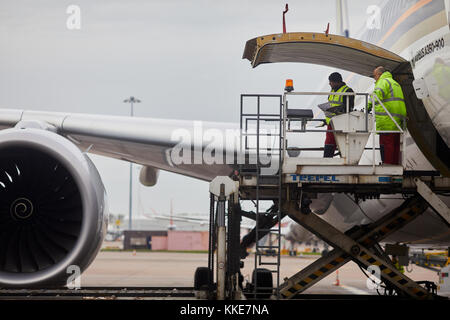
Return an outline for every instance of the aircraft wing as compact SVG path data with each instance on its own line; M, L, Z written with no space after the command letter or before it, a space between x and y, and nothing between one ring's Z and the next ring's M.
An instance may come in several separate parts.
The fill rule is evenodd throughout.
M202 151L207 147L215 148L215 152L236 152L232 142L228 145L223 144L219 141L209 142L201 137L204 132L224 133L228 130L234 130L239 129L238 124L144 118L99 115L28 111L9 109L0 109L0 130L13 127L21 121L38 121L53 126L57 133L69 139L83 151L109 157L127 161L208 181L219 175L229 175L233 169L232 165L216 163L210 164L204 162L201 156ZM172 162L171 151L176 145L186 144L191 152L192 161L179 164ZM193 159L197 155L201 154L199 158Z

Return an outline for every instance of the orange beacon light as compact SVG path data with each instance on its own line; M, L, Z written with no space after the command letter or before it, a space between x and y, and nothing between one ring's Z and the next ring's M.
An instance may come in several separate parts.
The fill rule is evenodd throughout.
M291 79L287 79L286 82L285 87L285 91L290 92L294 90L293 84L293 80Z

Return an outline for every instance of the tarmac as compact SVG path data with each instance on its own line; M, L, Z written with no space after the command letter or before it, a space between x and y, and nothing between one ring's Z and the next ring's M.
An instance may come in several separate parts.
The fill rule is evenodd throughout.
M92 264L81 276L81 287L88 287L176 287L193 287L195 269L200 266L208 266L208 257L206 253L187 253L139 251L134 253L129 251L106 252L100 252ZM377 295L376 291L367 287L367 278L354 262L350 262L339 269L338 274L334 272L304 292L311 294L352 294ZM284 278L292 276L320 256L282 256L280 270L280 284ZM432 281L437 284L439 280L436 272L413 265L409 265L405 274L415 281L425 280ZM251 275L254 268L254 256L250 255L244 262L242 273L246 280L251 280ZM274 259L270 257L263 257L268 262ZM449 296L449 292L443 295Z

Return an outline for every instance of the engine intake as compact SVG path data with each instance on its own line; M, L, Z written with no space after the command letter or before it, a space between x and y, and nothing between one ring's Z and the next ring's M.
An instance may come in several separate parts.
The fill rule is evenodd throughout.
M8 129L0 132L0 286L30 287L65 284L68 277L67 268L72 265L76 265L82 270L86 269L98 252L106 230L106 199L103 185L95 167L88 157L84 154L71 142L55 133L39 129Z

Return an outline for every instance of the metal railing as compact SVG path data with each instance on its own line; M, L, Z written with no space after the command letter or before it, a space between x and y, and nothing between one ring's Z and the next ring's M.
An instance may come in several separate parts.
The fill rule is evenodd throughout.
M289 119L287 116L287 112L289 103L288 98L290 96L327 96L331 95L348 96L363 96L364 98L365 130L356 130L355 133L368 133L372 134L372 148L365 148L365 150L372 150L372 166L375 167L375 151L380 149L375 147L375 134L386 133L399 133L401 140L401 165L404 165L405 153L405 141L404 137L406 125L403 118L403 124L401 127L376 94L352 92L285 92L283 96L283 116L282 114L283 124L282 122L284 140L287 142L287 133L299 133L314 132L321 133L325 132L342 133L342 130L329 130L307 129L306 124L302 123L302 129L291 129L291 122L299 121L314 122L321 122L325 124L325 119L317 118L304 120L298 119ZM398 130L376 130L376 125L375 102L380 105L389 117L395 124ZM303 148L289 148L289 150L306 151L319 151L324 149L322 148ZM349 113L357 110L350 110L349 101L351 99L346 99L346 106L345 113ZM284 143L282 152L284 157L288 156L287 149L287 143ZM372 116L372 129L369 131L368 116L370 113ZM372 109L370 112L368 103L369 99L372 103Z
M405 153L405 147L404 130L399 126L397 122L393 117L392 115L381 101L377 95L373 93L373 94L370 95L372 103L373 123L373 131L372 129L373 142L372 144L374 149L375 141L375 133L400 133L401 143L401 163L402 167L404 165ZM388 114L389 118L393 121L399 130L400 131L378 131L376 130L375 121L375 99L377 100L379 104L383 107L384 111ZM373 160L372 165L374 169L375 166L375 151L373 148L373 154L372 158ZM407 128L406 127L405 120L403 118L403 127ZM366 105L366 110L367 108L367 103Z

